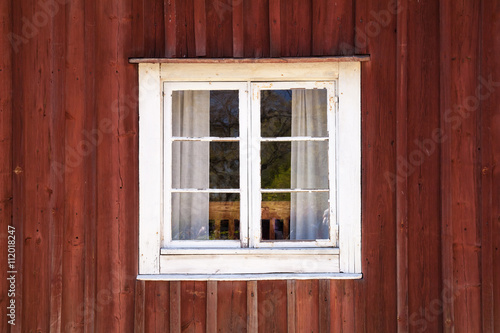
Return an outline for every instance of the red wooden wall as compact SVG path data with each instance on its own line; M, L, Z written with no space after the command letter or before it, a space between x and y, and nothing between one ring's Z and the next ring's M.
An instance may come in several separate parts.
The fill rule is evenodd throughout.
M141 331L176 332L397 332L487 332L500 331L500 68L500 3L495 0L447 1L373 0L80 0L10 1L0 1L0 282L0 332L119 332ZM270 57L344 55L371 54L371 61L362 64L362 240L363 280L349 281L173 282L137 282L138 162L137 67L128 63L128 57ZM7 319L7 224L16 229L16 326L8 326Z

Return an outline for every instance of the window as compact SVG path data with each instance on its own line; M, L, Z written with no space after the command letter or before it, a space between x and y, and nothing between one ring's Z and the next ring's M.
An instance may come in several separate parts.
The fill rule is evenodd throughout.
M323 60L306 59L302 62L230 61L223 63L169 59L155 62L139 62L140 116L139 150L140 194L139 278L150 279L347 278L361 278L360 241L361 201L360 180L360 61Z

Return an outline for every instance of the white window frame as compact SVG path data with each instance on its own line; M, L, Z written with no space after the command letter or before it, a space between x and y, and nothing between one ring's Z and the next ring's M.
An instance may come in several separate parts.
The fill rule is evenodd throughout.
M289 62L237 61L226 63L167 61L136 61L139 65L139 273L138 279L155 280L200 280L297 279L326 278L351 279L361 278L361 116L360 93L360 61L326 60L319 61ZM247 85L246 93L252 94L249 103L264 86L259 82L264 82L279 86L289 86L291 81L302 87L304 81L335 82L336 95L333 96L336 116L329 125L335 128L330 146L334 150L335 161L328 171L336 175L329 186L336 200L331 206L338 225L338 244L315 244L309 241L294 248L284 242L261 242L255 239L249 239L249 248L222 248L228 241L221 241L221 246L204 248L168 243L168 229L164 224L165 218L170 212L165 203L164 183L171 173L168 163L164 158L165 139L168 134L163 126L165 107L165 82L179 82L179 87L187 83L193 89L193 82L209 82L217 87L219 82L239 82ZM240 217L240 239L247 237L242 220L247 217L255 219L251 212L258 210L255 199L249 200L254 206L248 213ZM254 143L251 154L256 154ZM337 232L334 227L330 229L332 234ZM260 127L253 124L252 131ZM261 223L254 223L257 228ZM335 240L336 234L330 239Z

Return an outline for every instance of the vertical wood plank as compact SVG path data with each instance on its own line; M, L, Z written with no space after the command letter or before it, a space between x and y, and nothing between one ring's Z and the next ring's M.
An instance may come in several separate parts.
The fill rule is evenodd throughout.
M52 219L50 205L52 192L50 174L50 165L51 159L50 150L51 144L50 121L56 116L54 108L54 99L52 93L53 85L51 71L54 69L50 58L53 54L52 47L49 42L54 29L53 20L47 17L44 29L39 30L36 39L30 40L23 46L22 77L32 77L20 86L20 98L25 107L26 120L23 125L24 141L23 153L25 157L26 166L23 185L25 189L25 196L19 199L26 201L25 215L22 221L24 230L23 268L21 272L23 276L23 311L30 315L19 318L24 322L18 322L24 331L37 330L46 331L50 330L51 262L50 254L51 240L51 230L54 225L54 219ZM26 17L34 17L37 11L34 4L22 4L22 15ZM25 95L21 92L30 92Z
M170 298L170 289L169 282L163 281L147 281L145 284L145 295L144 317L145 315L144 324L145 332L165 332L170 330L170 314L169 310Z
M141 327L145 332L155 332L157 327L157 323L162 315L157 309L157 290L158 281L145 281L143 299L136 300L136 312L138 308L137 302L143 302L143 308L138 309L143 311L143 316L144 318ZM136 288L136 295L138 294L138 290ZM167 331L170 327L165 327ZM137 312L136 315L137 318Z
M243 0L232 0L232 23L233 31L232 29L233 37L233 57L239 58L244 56L244 23L243 16Z
M13 64L12 60L13 48L8 38L9 34L12 33L12 3L3 1L0 5L0 47L3 51L0 54L0 161L0 198L0 219L1 223L0 238L0 254L2 262L6 263L0 274L1 281L0 286L0 317L4 319L0 323L0 331L7 332L8 328L8 322L11 318L7 316L8 312L7 308L10 304L8 293L11 284L6 281L9 276L6 272L13 270L8 268L8 247L10 238L8 232L8 226L12 226L12 222L13 211L12 207L13 193L13 172L12 168L13 162L13 138L12 127L13 123L12 106L12 70ZM16 242L22 242L19 234L16 234Z
M345 280L330 280L330 311L329 315L330 319L330 332L341 332L342 327L342 323L344 319L342 315L343 296L344 286Z
M171 281L170 284L170 330L171 333L179 333L181 330L181 282L177 281Z
M447 270L443 277L445 284L453 283L454 295L453 301L454 319L450 326L450 330L461 331L481 331L481 298L480 253L481 247L478 205L480 187L478 178L481 172L476 163L478 156L477 115L481 102L474 103L475 92L480 83L478 79L479 55L479 3L468 2L442 10L443 15L450 15L445 22L452 25L449 29L450 48L447 52L451 57L442 60L451 64L445 69L450 71L448 85L443 93L449 95L449 103L441 111L448 124L446 134L450 138L442 144L448 148L443 173L449 172L449 184L441 189L449 198L442 210L447 212L447 216L442 220L447 229L451 224L445 246L452 251L447 253ZM466 17L460 14L464 12L470 13Z
M217 285L217 328L218 332L247 332L247 282L243 281L220 281Z
M248 281L247 284L247 332L257 332L258 328L258 298L257 281Z
M245 40L244 53L244 57L256 57L254 58L269 57L269 8L266 0L253 0L251 1L243 1L243 9L245 14L244 18L244 42Z
M207 42L206 30L207 26L206 21L206 15L205 0L194 0L194 26L196 54L197 58L198 57L206 56L206 40Z
M58 15L54 15L52 23L53 29L49 38L51 46L50 51L50 81L51 85L50 90L52 101L52 116L48 126L49 140L48 154L50 167L46 172L50 182L47 187L51 193L48 199L47 205L51 214L48 219L50 224L49 235L49 248L50 272L47 272L50 282L50 330L55 331L63 329L62 313L63 303L62 295L63 291L62 279L63 275L63 261L64 241L63 237L66 211L65 198L65 183L61 179L60 175L54 174L52 166L55 161L64 161L65 147L55 138L65 138L65 120L64 113L66 97L62 94L66 86L66 67L68 50L63 46L67 41L67 23L66 14L69 10L68 6L60 7ZM83 277L78 277L79 287L75 294L78 293L73 304L80 305L83 301ZM75 253L79 253L80 260L82 260L83 242L74 248ZM82 25L75 29L82 31ZM80 63L75 66L80 68ZM75 6L81 8L81 4ZM84 236L82 231L80 237ZM83 78L84 73L80 72ZM82 110L81 106L77 107Z
M141 280L136 280L135 297L135 305L134 328L134 332L145 332L145 314L146 316L145 309L145 294L146 290L145 287L145 282Z
M66 206L64 213L64 241L63 245L64 253L63 259L62 292L62 327L66 330L79 330L84 328L84 314L81 310L85 295L85 277L80 273L84 271L85 241L85 223L89 223L85 210L88 197L86 193L87 188L82 180L87 178L89 168L88 159L95 151L96 147L94 143L84 136L84 133L92 133L93 128L87 127L85 109L86 67L84 47L81 42L85 37L85 5L83 1L73 1L64 7L67 13L67 38L66 42L68 45L66 57L67 61L73 65L65 71L65 83L63 89L65 99L64 108L61 108L61 114L65 114L66 151L77 153L73 155L68 154L65 165L65 188L64 195Z
M286 281L259 281L257 287L258 297L258 332L285 332L287 329L287 317L283 314L287 313L287 285Z
M11 47L14 53L12 59L12 87L20 87L20 90L12 90L12 109L18 111L12 113L12 203L12 224L16 230L16 267L18 272L24 272L24 244L25 240L24 223L26 216L26 199L25 194L24 179L26 175L25 168L26 163L24 138L26 129L24 128L26 120L25 104L19 91L26 88L26 84L23 73L24 65L27 65L27 53L25 49L28 45L20 45L17 47ZM25 322L23 307L24 284L23 273L17 275L16 282L16 317L20 319L14 327L10 327L11 332L21 332ZM23 14L23 9L22 2L11 2L12 10L12 17L21 17ZM12 20L12 33L17 35L22 36L22 23L18 20Z
M222 57L233 57L233 22L232 20L233 12L239 9L232 6L232 0L207 0L207 14L206 27L207 49L206 53L207 57L217 58ZM242 7L240 3L238 7Z
M408 226L408 179L406 174L403 174L393 186L396 193L397 250L397 290L398 332L408 332ZM407 52L408 48L408 1L400 1L401 10L397 15L397 99L396 110L397 114L396 145L397 155L406 158L408 155L408 135L407 131L408 119L408 56Z
M312 55L320 56L321 55L347 55L354 54L354 2L349 0L345 0L333 2L326 0L312 0Z
M408 95L405 99L407 103L407 142L402 142L407 148L406 155L397 154L411 165L407 171L400 166L398 173L408 179L405 187L397 188L396 193L398 200L401 190L408 194L407 201L408 229L408 260L409 264L408 277L408 329L432 331L442 331L442 323L441 314L436 303L442 301L441 285L434 283L441 278L440 269L441 265L440 260L435 254L440 251L439 222L440 207L439 203L441 194L433 189L439 188L440 176L436 172L439 168L440 142L439 135L439 116L436 111L439 107L439 89L438 85L439 57L439 27L437 19L429 20L440 16L438 4L407 3L409 12L407 19L408 27L413 27L408 30L408 53L413 61L422 65L418 66L409 66L407 75L413 79L407 82ZM398 225L402 222L398 217ZM421 247L417 244L427 244ZM404 184L399 180L397 184Z
M451 56L451 15L449 7L443 1L440 5L440 120L441 128L447 136L451 131L451 126L450 122L445 120L444 114L444 110L451 109L452 105L449 81L451 80L450 60ZM451 221L451 197L448 195L442 195L441 200L441 236L442 278L443 290L448 290L452 296L455 292L453 277L453 250L452 233L453 227ZM451 144L442 143L441 148L441 166L440 170L441 182L441 187L444 194L451 186L451 161L449 160ZM451 332L454 324L454 301L443 303L443 328L444 332Z
M133 12L134 16L143 14L137 17L143 28L143 35L139 38L143 40L143 49L141 57L161 57L164 55L166 46L165 44L166 40L165 36L166 30L165 14L164 1L162 0L144 0L141 2L133 2L134 10L135 10L140 6L139 10ZM140 47L140 39L138 43ZM134 44L134 48L138 46Z
M270 57L281 57L281 21L280 17L281 9L281 0L269 0L269 15L270 37Z
M396 159L395 141L396 117L395 113L396 101L394 94L396 90L396 67L385 65L389 61L395 63L396 49L396 21L395 16L385 28L381 26L378 34L370 34L369 38L363 38L374 22L370 13L389 9L391 3L372 0L355 3L355 29L356 53L372 54L370 62L361 64L362 118L362 191L362 252L363 290L364 299L362 303L355 298L355 326L359 322L365 322L367 331L393 332L397 330L396 261L396 216L395 195L391 188L391 184L383 177L386 172L395 173ZM346 283L346 289L356 288ZM364 302L366 311L360 312ZM395 318L387 321L383 318ZM378 84L384 82L383 87Z
M181 281L181 331L196 332L204 332L206 329L206 281Z
M482 223L481 256L482 274L481 278L482 288L482 332L492 332L500 330L500 306L498 302L500 298L500 256L497 244L500 235L500 168L494 166L500 165L500 115L498 111L500 100L497 92L500 79L500 66L497 57L500 47L499 36L495 33L500 27L500 21L496 18L500 17L500 3L483 1L481 11L481 68L480 76L485 80L482 82L495 82L495 84L487 86L483 84L476 95L481 101L481 120L478 125L481 138L481 177L482 181L481 190L481 219Z
M176 37L177 33L177 25L176 14L177 16L176 7L176 0L167 0L164 5L165 19L165 57L174 57L177 53L176 51L177 41Z
M206 332L213 333L217 332L217 287L218 281L207 281L207 290L206 313Z
M293 333L297 332L296 326L297 328L296 305L296 280L287 280L287 317L288 333Z
M319 329L319 308L318 299L319 295L318 284L318 280L298 280L296 283L296 317L297 323L296 332L317 332Z
M319 332L330 332L331 321L330 314L330 306L331 302L330 295L330 280L319 280L319 290L318 294L319 310Z
M137 84L137 69L129 65L126 53L131 49L131 29L132 5L131 1L124 1L117 4L98 1L96 5L96 31L100 33L96 40L96 72L99 78L96 82L97 127L102 133L102 141L97 147L97 249L96 253L97 273L96 303L100 306L96 308L95 331L124 331L134 326L133 322L135 277L137 273L137 249L138 183L137 118L130 110L137 110L137 99L132 95L133 89ZM110 318L109 313L115 314Z
M95 262L96 257L97 219L97 197L96 193L97 187L97 148L88 156L87 173L87 182L85 188L86 197L85 204L85 253L84 258L85 262L84 275L85 273L84 296L84 333L95 332L95 318L96 282L97 284L96 274L97 270ZM95 66L96 62L95 58L96 54L94 49L88 45L95 45L95 41L96 35L95 30L96 16L95 3L85 4L85 46L85 73L86 77L85 82L85 113L86 117L85 122L86 129L95 129L97 124L95 86Z
M312 0L292 0L290 1L281 2L281 16L282 56L288 56L292 57L301 56L311 56L312 32Z

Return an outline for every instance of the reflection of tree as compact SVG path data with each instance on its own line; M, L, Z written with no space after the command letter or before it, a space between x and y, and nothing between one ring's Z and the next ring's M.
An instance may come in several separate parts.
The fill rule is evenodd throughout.
M210 91L210 135L216 137L237 137L239 134L239 101L238 90L232 91Z
M292 90L265 90L261 92L261 133L262 137L284 137L291 136L291 114ZM261 178L262 188L276 189L285 188L290 188L291 166L291 142L266 142L261 144ZM284 201L289 200L289 194L283 193L269 195L266 199L274 201Z
M292 90L263 90L261 93L261 133L262 137L280 137L291 136L291 112Z

